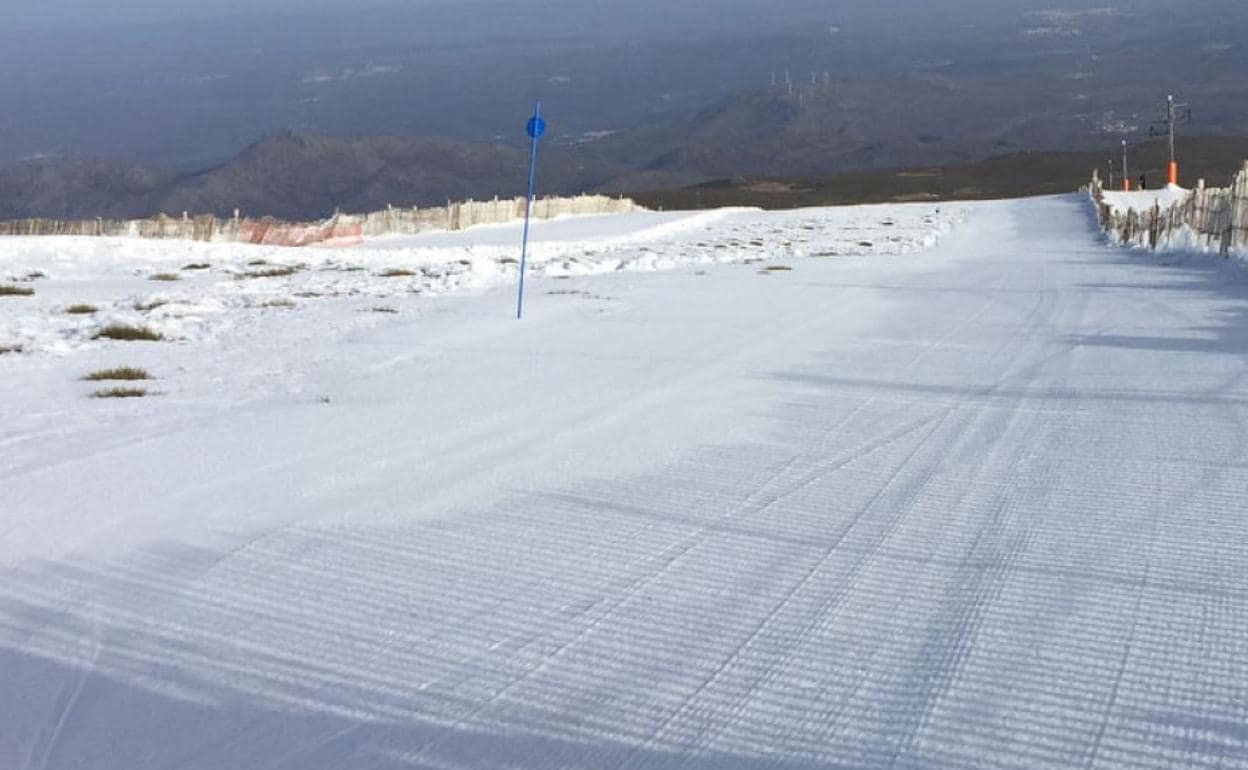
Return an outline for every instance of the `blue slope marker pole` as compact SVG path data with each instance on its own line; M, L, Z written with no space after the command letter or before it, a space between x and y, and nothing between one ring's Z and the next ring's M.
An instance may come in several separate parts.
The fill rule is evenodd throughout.
M519 290L517 304L517 319L521 319L523 312L524 288L527 259L527 243L529 235L531 210L534 197L535 177L538 146L538 141L546 130L546 122L541 116L541 103L540 98L536 103L533 116L528 122L526 128L527 133L531 139L531 157L522 246L522 255L520 263L520 269Z

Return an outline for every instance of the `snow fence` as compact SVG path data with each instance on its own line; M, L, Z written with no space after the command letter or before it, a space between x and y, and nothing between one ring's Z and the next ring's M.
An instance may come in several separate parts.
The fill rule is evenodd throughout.
M1248 257L1248 160L1228 188L1210 188L1201 183L1180 200L1164 207L1158 203L1142 210L1117 207L1108 202L1098 172L1094 171L1089 191L1097 205L1101 226L1117 243L1159 249L1190 249L1220 253L1224 257L1233 254Z
M366 237L390 234L413 234L435 231L461 230L476 225L506 223L524 216L526 198L518 197L488 201L449 202L446 206L401 208L390 206L380 211L359 215L337 214L325 221L306 223L287 222L271 218L254 219L244 218L237 211L233 217L221 218L211 215L171 217L162 213L149 219L131 220L93 219L87 220L30 219L0 222L0 236L43 236L58 235L131 237L151 239L178 239L212 242L233 242L285 246L341 246L358 244ZM626 213L644 209L630 199L596 195L548 197L534 201L532 215L539 219L551 219L562 216Z

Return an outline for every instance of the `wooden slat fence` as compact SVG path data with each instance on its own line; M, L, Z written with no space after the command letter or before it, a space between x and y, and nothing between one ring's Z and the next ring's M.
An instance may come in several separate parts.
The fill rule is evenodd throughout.
M1235 177L1228 188L1210 188L1201 183L1182 201L1167 207L1156 205L1142 211L1131 209L1120 211L1105 201L1104 190L1098 172L1094 172L1090 192L1097 204L1102 227L1117 243L1152 248L1186 247L1219 252L1223 257L1235 253L1248 256L1248 161Z
M388 234L412 234L435 231L459 230L476 225L511 222L524 215L525 198L519 198L487 201L448 202L447 206L416 208L388 207L381 211L357 215L339 214L322 222L302 223L286 222L270 218L254 219L240 217L220 218L210 215L173 217L163 214L147 219L131 220L102 219L74 220L31 219L0 222L0 236L102 236L232 242L290 246L331 246L358 243L364 238ZM631 199L596 195L549 197L534 201L533 216L539 220L568 215L610 214L644 210Z

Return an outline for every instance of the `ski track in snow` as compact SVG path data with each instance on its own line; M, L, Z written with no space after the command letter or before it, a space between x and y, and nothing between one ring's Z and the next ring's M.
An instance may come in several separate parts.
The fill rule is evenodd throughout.
M207 245L74 240L0 242L0 279L41 271L34 298L0 298L0 332L24 351L0 356L0 574L0 768L686 768L1248 768L1248 270L1200 256L1150 255L1105 247L1086 199L1070 197L951 206L887 206L771 213L736 211L559 220L538 231L536 274L524 323L513 320L513 226L381 241L353 251L297 252ZM116 364L148 367L159 395L128 401L90 400L86 371ZM197 261L213 264L169 289L187 314L131 310L162 296L146 276ZM117 344L89 339L102 322L129 319L159 326L174 342ZM235 279L259 259L307 264L289 277ZM66 319L65 304L99 304L96 318ZM418 275L380 278L392 266Z

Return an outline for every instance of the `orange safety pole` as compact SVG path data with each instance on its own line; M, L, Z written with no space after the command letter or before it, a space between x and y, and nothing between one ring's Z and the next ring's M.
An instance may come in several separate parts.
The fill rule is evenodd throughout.
M1177 186L1179 174L1179 166L1177 161L1170 161L1168 168L1168 184Z

